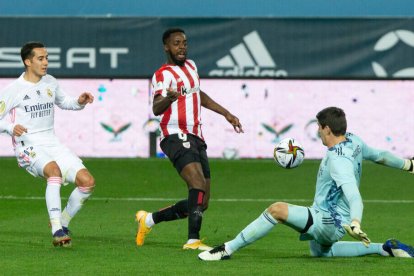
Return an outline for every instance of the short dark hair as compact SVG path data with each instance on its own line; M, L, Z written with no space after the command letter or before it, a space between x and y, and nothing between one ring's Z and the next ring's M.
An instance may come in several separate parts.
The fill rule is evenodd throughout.
M179 28L171 28L167 29L163 34L162 39L164 46L167 42L167 41L172 33L176 33L177 32L185 34L185 31L183 29Z
M347 124L346 117L344 112L341 108L335 107L329 107L320 111L316 116L317 119L322 128L323 128L328 125L332 132L335 136L344 135L346 132L347 128Z
M25 60L34 56L33 49L36 48L45 48L45 46L43 43L39 42L34 42L34 41L32 42L28 42L22 47L20 52L22 61L24 62Z

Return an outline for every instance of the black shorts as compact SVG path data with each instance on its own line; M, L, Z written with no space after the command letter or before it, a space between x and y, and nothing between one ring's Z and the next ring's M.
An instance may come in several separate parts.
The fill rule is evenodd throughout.
M210 169L206 150L207 146L205 142L200 138L196 136L191 134L183 135L173 134L166 137L161 141L160 146L163 151L169 158L178 172L181 173L182 169L188 164L194 162L202 163L201 164L203 172L205 178L210 178Z

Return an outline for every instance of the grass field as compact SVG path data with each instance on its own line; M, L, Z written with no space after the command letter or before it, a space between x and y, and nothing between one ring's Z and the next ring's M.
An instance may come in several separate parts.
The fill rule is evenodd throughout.
M85 163L95 177L97 185L94 195L71 223L73 246L69 249L53 248L44 198L45 184L41 179L35 179L17 167L15 158L0 158L1 183L0 189L0 275L145 275L182 275L186 274L201 275L324 275L380 275L410 275L414 267L413 259L401 259L372 256L353 258L310 258L307 242L300 242L296 233L280 224L266 237L254 244L236 253L229 261L207 263L197 260L198 252L181 250L187 235L187 220L182 220L156 225L142 248L136 247L134 239L136 230L135 213L139 208L152 211L173 203L187 196L185 185L167 160L153 159L86 159ZM212 178L212 197L210 207L204 216L202 234L207 244L216 245L232 238L271 203L280 200L300 205L311 205L319 161L307 161L299 168L292 170L279 169L272 160L243 160L233 161L211 160ZM382 242L391 237L395 237L409 243L414 243L414 183L414 175L365 162L361 190L365 203L363 227L373 241ZM73 186L62 187L63 207Z

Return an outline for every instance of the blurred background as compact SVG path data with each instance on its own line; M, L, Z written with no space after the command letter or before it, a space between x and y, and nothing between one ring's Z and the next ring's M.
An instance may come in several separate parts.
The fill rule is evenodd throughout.
M404 157L411 157L414 151L414 117L411 111L414 101L414 2L399 0L340 0L288 1L270 0L138 1L131 0L111 1L107 0L37 1L0 1L0 89L19 76L24 69L19 54L20 48L26 41L43 41L47 46L49 57L49 74L57 77L62 88L74 97L84 91L93 92L97 102L80 112L57 111L55 124L57 136L81 157L139 157L164 156L158 147L157 134L158 118L152 115L150 85L152 75L165 61L161 38L163 31L170 27L182 27L186 32L189 44L189 58L196 62L201 80L201 89L240 118L245 133L238 136L223 118L207 109L202 111L203 133L209 147L209 157L238 158L272 158L274 144L286 137L294 137L304 146L307 158L318 159L325 154L317 135L316 113L324 107L335 106L343 108L347 114L349 130L360 136L374 147L384 148ZM14 156L10 136L0 135L0 156Z

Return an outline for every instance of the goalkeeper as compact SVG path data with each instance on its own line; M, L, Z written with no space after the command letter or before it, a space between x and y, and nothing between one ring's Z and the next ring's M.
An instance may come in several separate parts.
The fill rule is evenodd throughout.
M309 240L311 255L319 257L348 257L374 254L397 257L414 257L414 248L391 238L384 243L372 243L361 227L363 212L363 204L359 190L359 186L362 170L362 160L366 159L387 166L413 172L413 161L399 158L386 151L377 150L368 146L358 137L350 133L346 133L347 124L345 114L342 109L335 107L328 107L319 112L317 116L319 131L322 142L328 149L326 155L321 162L317 176L316 189L313 205L309 207L297 206L282 202L277 202L271 205L255 220L246 227L232 240L198 255L201 260L210 261L227 259L236 251L250 244L264 236L279 223L287 225L300 233L300 240ZM340 242L347 233L358 241L354 242Z

